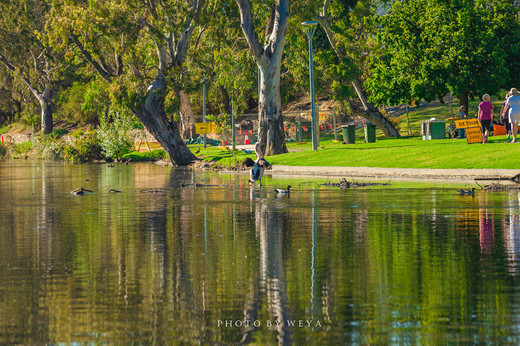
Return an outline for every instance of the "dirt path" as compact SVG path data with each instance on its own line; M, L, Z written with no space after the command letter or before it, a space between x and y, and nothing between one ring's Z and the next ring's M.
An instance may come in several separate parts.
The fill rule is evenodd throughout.
M505 184L510 179L520 174L520 169L415 169L393 168L355 167L304 167L292 166L276 165L263 174L280 175L305 175L326 177L363 178L369 178L399 180L438 180L461 181L481 181L483 182L500 181Z

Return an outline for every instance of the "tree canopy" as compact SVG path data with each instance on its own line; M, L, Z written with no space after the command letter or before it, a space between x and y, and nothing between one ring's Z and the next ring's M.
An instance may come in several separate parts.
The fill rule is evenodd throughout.
M468 95L496 94L502 89L508 89L517 82L520 65L515 59L520 51L520 28L517 15L517 9L512 6L510 1L471 1L467 0L447 1L415 0L406 2L394 2L386 15L379 18L381 29L378 35L378 50L371 55L371 76L366 84L372 93L372 100L380 104L394 105L423 99L429 101L440 99L449 93L459 96L462 104L467 106Z

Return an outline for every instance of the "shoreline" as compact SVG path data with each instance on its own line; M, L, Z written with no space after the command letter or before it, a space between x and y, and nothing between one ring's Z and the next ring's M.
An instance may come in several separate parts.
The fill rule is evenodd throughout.
M341 167L319 166L297 166L275 165L270 169L265 171L263 175L304 176L331 177L366 179L405 180L428 181L434 180L443 181L449 181L468 182L472 181L493 182L499 181L505 184L509 183L514 184L513 178L516 176L520 177L520 169L423 169L401 168L361 167ZM240 171L226 170L222 170L221 173L226 173L249 172L248 170Z

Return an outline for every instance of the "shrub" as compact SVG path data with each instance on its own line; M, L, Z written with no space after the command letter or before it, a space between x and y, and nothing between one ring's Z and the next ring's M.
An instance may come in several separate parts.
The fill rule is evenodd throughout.
M85 162L104 159L99 138L96 131L88 127L86 130L79 130L73 131L70 135L74 140L72 144L68 146L64 146L63 151L64 158L74 162Z
M163 150L154 150L147 152L143 152L133 151L129 153L124 155L123 158L127 160L130 159L134 162L147 161L156 161L160 159L166 158L168 157L167 153Z
M100 119L100 125L98 132L103 153L107 158L116 159L121 159L126 154L130 152L134 142L134 137L131 130L134 128L131 117L127 114L121 111L111 111Z
M19 158L26 159L32 156L33 149L34 145L34 143L29 141L30 142L24 142L16 144L12 147L11 152L13 158Z
M63 136L69 133L70 132L66 129L59 129L61 128L53 130L53 131L49 136L54 139L59 139Z

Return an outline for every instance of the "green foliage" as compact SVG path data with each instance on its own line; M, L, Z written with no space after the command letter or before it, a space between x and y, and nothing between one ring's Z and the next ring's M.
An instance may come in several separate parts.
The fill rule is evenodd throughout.
M7 152L7 148L5 144L4 143L0 143L0 157L4 157L5 156Z
M226 133L230 130L231 126L228 124L230 120L230 115L225 113L222 113L218 115L207 115L206 118L216 126L217 132L221 132L225 140L227 138Z
M409 2L394 2L386 15L379 18L381 29L378 38L381 50L374 51L371 59L372 67L372 75L367 82L367 87L372 93L372 100L380 104L384 103L389 104L408 103L414 100L423 99L429 101L440 98L450 92L457 96L467 92L480 95L484 93L495 94L502 88L508 89L512 83L520 81L517 76L520 66L516 58L520 52L520 27L516 14L516 9L507 1L437 1L418 0Z
M64 159L64 153L68 145L65 141L60 140L50 135L37 135L33 140L32 152L29 158L35 159L56 160L60 160Z
M122 156L123 160L126 160L131 159L132 162L155 161L162 159L164 159L168 157L167 153L163 150L154 150L145 152L132 151Z
M72 145L64 147L64 158L73 162L86 162L105 159L104 158L99 138L96 131L90 128L84 129L86 130L81 129L71 132L70 136L73 140Z
M24 142L16 144L10 148L9 147L9 151L11 155L11 157L16 158L26 159L30 157L31 157L34 145L34 142Z
M59 106L56 113L58 117L67 121L77 123L83 126L90 124L97 124L99 115L104 113L108 107L108 95L106 91L104 93L100 92L100 87L94 82L88 84L84 84L76 81L72 86L61 93L58 98L58 102Z
M113 159L120 159L130 151L134 143L134 136L131 131L134 129L133 124L129 115L121 111L113 111L111 110L108 115L101 117L100 126L98 130L99 139L100 139L102 150L106 158Z
M32 113L28 112L24 112L20 120L22 124L24 124L30 127L31 128L35 128L39 127L40 123L40 116L37 114Z
M63 136L69 133L70 132L66 129L59 128L54 130L53 131L49 136L50 137L55 140L59 139Z

